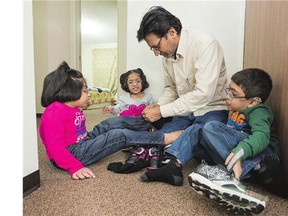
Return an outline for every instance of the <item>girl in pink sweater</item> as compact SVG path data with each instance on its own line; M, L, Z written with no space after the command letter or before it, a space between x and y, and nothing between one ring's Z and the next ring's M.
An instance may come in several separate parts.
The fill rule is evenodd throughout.
M66 62L62 62L56 70L50 73L45 77L41 99L42 106L46 108L41 118L39 133L46 150L47 156L51 163L58 168L68 171L73 179L95 178L94 174L87 166L98 161L103 158L110 155L119 150L134 145L166 145L170 144L179 136L179 132L165 134L160 132L147 132L152 126L140 117L131 117L127 116L110 118L98 124L89 132L86 131L85 115L81 108L89 106L89 94L86 82L81 72L70 68Z

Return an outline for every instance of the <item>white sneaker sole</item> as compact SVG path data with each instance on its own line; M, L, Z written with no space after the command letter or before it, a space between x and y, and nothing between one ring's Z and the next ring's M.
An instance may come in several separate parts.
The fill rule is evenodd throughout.
M198 193L218 202L220 205L225 207L228 211L233 213L237 215L247 215L258 214L264 210L266 203L267 198L262 195L248 190L244 193L242 193L233 189L234 185L224 187L213 183L210 180L199 174L192 172L188 177L191 187Z

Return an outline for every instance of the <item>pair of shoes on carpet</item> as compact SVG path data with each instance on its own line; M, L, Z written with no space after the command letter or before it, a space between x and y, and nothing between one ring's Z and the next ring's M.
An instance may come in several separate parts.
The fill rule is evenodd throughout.
M147 148L146 148L139 146L134 146L132 149L128 158L126 161L126 163L134 163L140 159L147 160L148 164L147 170L156 169L157 169L162 166L161 165L162 151L162 147L158 146L154 146Z
M218 202L222 206L223 206L230 212L236 215L248 215L257 214L261 213L264 209L268 200L268 197L262 195L252 191L248 190L247 186L244 185L240 182L224 167L220 165L209 166L205 163L201 163L196 169L196 170L189 175L188 179L191 186L196 192Z
M158 169L161 165L162 147L160 146L152 146L148 148L146 148L138 146L134 146L131 150L128 159L124 162L126 163L118 162L114 162L109 164L107 168L107 169L116 173L121 173L126 174L136 172L146 167L149 171L150 170Z
M157 181L160 182L164 182L175 186L179 186L183 184L182 166L176 158L171 159L171 156L165 155L162 153L163 151L162 149L155 147L150 148L146 149L140 146L136 146L131 150L129 158L126 160L126 164L131 164L138 163L138 161L142 161L146 160L148 164L147 171L140 176L141 181L146 182L153 182ZM108 169L112 166L109 164Z
M154 155L157 157L154 157L154 162L152 164L156 162L157 166L156 167L158 168L165 165L170 161L170 157L163 153L160 155L157 154L157 152L153 151L148 153L150 153L150 156ZM135 150L138 152L140 153L135 153L141 157L141 155L142 150L137 150L137 148L135 149L135 147L136 146L132 146L122 149L122 152L124 152L128 153L135 152ZM137 157L135 157L135 159L129 159L126 161L130 161L132 160L134 163L137 159ZM164 150L172 145L170 144L171 145L166 145L164 148ZM158 162L160 162L159 158L161 158L161 164ZM130 155L129 158L131 157L131 153ZM151 167L155 167L155 164L154 166Z

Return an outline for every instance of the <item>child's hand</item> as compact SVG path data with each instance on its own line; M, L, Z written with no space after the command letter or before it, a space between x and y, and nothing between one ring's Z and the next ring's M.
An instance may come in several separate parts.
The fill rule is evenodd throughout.
M113 109L113 106L105 106L103 109L102 113L104 114L107 113L112 113Z
M79 170L74 173L73 172L72 178L76 180L88 178L95 178L95 176L93 172L88 168L85 167L80 169Z
M233 169L234 174L236 179L240 180L240 177L242 173L242 167L241 162L240 160L236 160L238 161L234 164ZM225 165L228 165L231 159L232 159L234 155L235 154L231 152L227 157L225 161Z
M91 99L88 99L88 106L92 105L93 104Z
M89 106L93 104L92 101L90 93L88 91L88 97L87 106Z

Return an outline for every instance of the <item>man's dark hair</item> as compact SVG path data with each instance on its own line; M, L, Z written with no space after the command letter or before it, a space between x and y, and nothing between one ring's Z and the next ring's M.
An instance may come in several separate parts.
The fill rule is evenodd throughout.
M240 86L243 91L245 94L245 98L248 99L255 97L257 97L261 98L262 102L265 102L269 96L272 89L272 81L270 76L266 71L256 68L248 68L234 74L231 78L231 80L239 86Z
M143 71L141 70L143 69L138 68L137 69L133 69L128 71L125 73L121 74L120 79L121 88L125 91L128 92L130 92L127 81L128 81L128 77L131 73L135 73L139 74L140 78L142 81L142 87L141 92L142 92L149 87L149 84Z
M137 36L138 42L141 42L148 34L152 33L158 36L159 38L164 36L172 26L177 32L177 35L181 33L182 26L181 22L178 18L162 7L160 6L152 6L146 13L142 19L139 30L137 32Z

